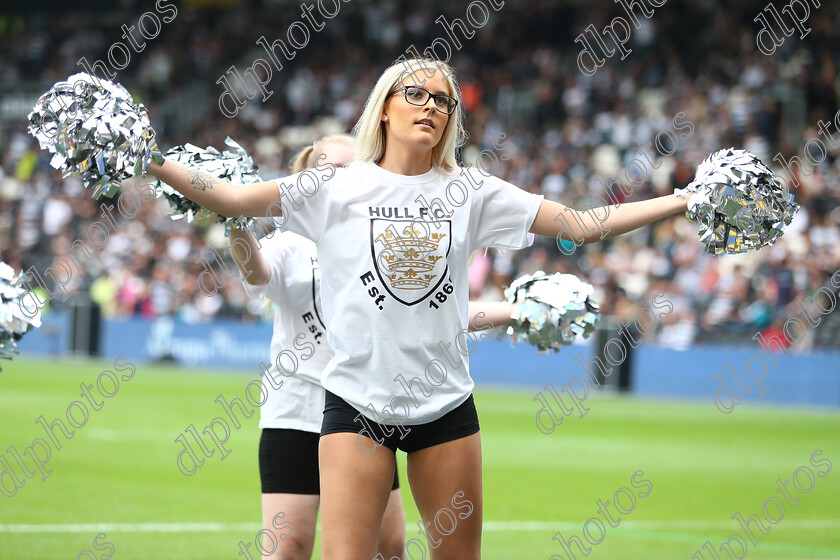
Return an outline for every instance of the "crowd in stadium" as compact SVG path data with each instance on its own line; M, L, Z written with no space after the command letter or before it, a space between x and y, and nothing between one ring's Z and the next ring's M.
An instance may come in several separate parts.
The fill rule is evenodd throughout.
M621 204L664 194L691 181L696 166L711 152L731 146L752 151L786 178L801 209L782 239L758 252L724 257L705 255L694 224L678 216L616 239L580 247L569 256L558 250L554 239L538 239L528 251L478 253L470 272L471 298L500 301L505 286L518 275L537 271L574 273L595 286L603 314L630 319L660 290L676 309L654 335L656 343L679 349L697 342L751 342L757 331L776 332L803 306L814 308L813 295L821 286L838 293L829 278L840 268L839 149L829 144L822 164L786 169L779 158L818 161L822 155L802 152L807 140L819 137L820 120L834 133L840 129L838 63L840 59L840 5L825 2L811 21L807 43L794 33L771 58L756 49L754 16L762 6L699 1L681 3L680 10L659 9L651 21L640 15L625 61L615 56L589 77L576 66L581 46L573 40L591 23L600 30L622 9L605 5L544 6L531 0L509 1L451 55L462 89L470 141L461 154L468 163L481 150L494 149L502 133L506 142L494 174L522 188L581 210L603 204L605 176L633 182L632 192ZM178 9L179 26L165 26L117 77L149 110L162 149L185 143L221 148L229 135L251 153L265 178L283 176L294 151L323 134L350 131L378 74L412 44L421 50L449 32L424 2L352 0L273 78L270 98L251 98L235 118L225 118L218 109L219 81L231 64L243 69L268 53L256 41L284 36L289 24L301 18L296 4L254 3L253 10ZM56 308L87 292L107 316L175 316L189 322L220 317L259 319L262 305L247 298L234 276L212 297L200 292L197 281L210 247L226 247L223 228L169 220L163 199L147 202L132 220L120 215L106 245L91 259L77 258L83 268L50 304ZM83 239L109 199L94 200L76 178L61 179L21 119L0 137L0 258L16 268L46 270L76 240ZM0 74L4 88L39 92L79 71L78 59L103 59L125 23L142 12L139 7L93 21L80 12L48 19L35 15L0 18ZM796 348L840 345L838 329L828 328L837 315L827 314ZM464 15L446 13L446 23Z

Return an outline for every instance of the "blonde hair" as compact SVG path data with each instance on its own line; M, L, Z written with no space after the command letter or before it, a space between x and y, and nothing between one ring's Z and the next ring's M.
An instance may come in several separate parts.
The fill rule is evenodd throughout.
M393 90L406 78L414 80L413 72L423 70L426 76L425 70L430 69L434 72L442 72L451 94L458 102L455 110L448 120L440 141L432 150L432 165L442 172L452 172L458 168L455 153L455 149L465 144L467 136L464 126L461 93L452 67L445 62L428 59L405 59L391 65L382 73L367 100L362 115L352 131L356 139L356 160L378 163L384 156L386 148L385 124L381 120L382 111Z
M351 147L355 147L355 141L352 136L345 134L337 134L323 137L317 140L310 146L304 148L292 159L292 173L297 173L306 169L313 168L316 163L316 159L325 153L325 146L328 144L339 144Z

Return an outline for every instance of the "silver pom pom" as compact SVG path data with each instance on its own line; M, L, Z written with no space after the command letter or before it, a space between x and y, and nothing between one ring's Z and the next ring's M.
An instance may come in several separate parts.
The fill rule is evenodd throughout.
M751 152L729 148L712 154L698 166L695 178L685 189L676 189L675 193L684 196L690 196L686 215L700 224L700 241L706 245L706 252L714 254L736 254L773 244L784 232L799 208L792 193L786 193L784 185L777 175Z
M191 168L199 170L234 184L248 184L262 181L258 168L245 150L236 142L228 137L224 143L230 148L221 153L213 147L202 149L191 144L173 147L165 153L165 157ZM159 196L163 195L172 206L171 219L176 220L185 218L191 223L194 219L201 220L210 217L213 213L185 197L171 186L156 179L153 183ZM226 232L229 236L231 228L248 229L254 230L255 226L254 218L248 217L229 218L217 215L219 222L225 224Z
M28 291L21 286L27 277L21 272L16 278L13 268L0 260L0 358L12 360L12 354L18 354L17 343L28 331L41 325L40 312L38 308L34 308L34 316L30 316L24 313L20 298Z
M511 316L513 320L506 331L514 343L526 342L537 347L541 353L546 353L551 349L558 353L560 346L567 346L572 344L576 336L587 338L593 331L600 314L598 304L591 299L594 288L573 275L556 273L548 276L541 270L532 275L525 275L515 280L505 291L506 301L517 304Z
M28 131L39 141L41 147L54 154L50 164L61 171L64 177L74 174L80 175L84 186L93 189L93 197L113 196L121 181L144 172L150 160L162 161L145 107L141 104L135 104L127 90L120 85L81 73L69 77L67 81L57 83L39 98L29 117Z

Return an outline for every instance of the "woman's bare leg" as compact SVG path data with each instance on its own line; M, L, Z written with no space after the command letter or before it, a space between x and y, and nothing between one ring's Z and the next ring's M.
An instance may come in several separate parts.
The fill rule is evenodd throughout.
M370 455L363 454L357 445L357 438L363 438L370 447L374 446L373 441L357 433L335 433L321 436L319 447L319 460L321 484L322 560L372 560L377 553L380 529L393 481L395 465L395 455L388 447L380 446Z
M483 512L480 433L472 435L408 454L408 475L411 489L422 520L431 558L435 560L480 560L480 553Z
M403 551L405 543L406 529L406 524L403 503L399 488L391 491L383 519L380 534L378 551L385 560L402 560Z
M273 560L310 560L314 544L319 499L319 495L280 493L262 494L262 508L263 528L273 535L273 540L263 532L263 551L274 551L261 557Z

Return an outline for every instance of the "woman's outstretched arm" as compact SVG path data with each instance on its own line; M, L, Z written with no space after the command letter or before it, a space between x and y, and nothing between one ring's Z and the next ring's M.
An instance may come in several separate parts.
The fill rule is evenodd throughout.
M270 278L271 272L267 259L260 253L258 243L254 234L249 231L235 228L230 231L229 242L232 256L242 274L243 280L249 284L259 286L267 284Z
M578 245L595 242L623 234L672 215L686 211L688 198L673 194L642 201L622 204L618 206L610 205L583 211L579 211L555 202L544 200L529 231L535 234L549 236L573 242Z
M152 162L147 165L147 172L169 185L186 197L201 206L222 216L231 217L245 216L250 217L262 217L270 215L276 218L281 216L280 195L276 183L269 181L240 185L235 185L204 172L184 166L170 159L165 159L164 163L160 164Z
M493 326L505 325L512 322L511 315L515 307L514 304L506 302L496 302L470 301L468 305L469 330L481 330L486 327L487 323L492 323Z

